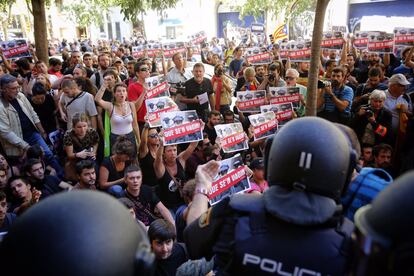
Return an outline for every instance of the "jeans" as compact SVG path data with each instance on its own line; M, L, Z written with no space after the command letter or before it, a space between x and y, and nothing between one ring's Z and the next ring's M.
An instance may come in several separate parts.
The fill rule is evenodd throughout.
M57 174L58 177L62 179L64 175L64 171L62 167L59 163L41 135L37 132L33 132L32 134L27 137L25 137L25 141L32 146L36 144L37 144L42 148L44 152L45 162L48 165L52 166L55 170Z

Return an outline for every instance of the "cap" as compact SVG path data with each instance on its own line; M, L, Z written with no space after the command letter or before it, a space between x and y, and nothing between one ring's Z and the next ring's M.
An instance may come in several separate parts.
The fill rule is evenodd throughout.
M113 63L115 64L116 63L123 63L122 59L118 57L116 57Z
M264 169L264 162L262 158L256 158L250 163L250 167L252 170L257 169Z
M397 83L401 85L410 85L410 81L409 83L406 78L403 74L399 73L398 74L394 74L389 80L389 84L396 83Z

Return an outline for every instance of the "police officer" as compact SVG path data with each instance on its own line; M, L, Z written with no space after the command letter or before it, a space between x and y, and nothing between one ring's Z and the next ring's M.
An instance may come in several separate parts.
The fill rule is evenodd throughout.
M355 224L356 228L354 238L355 262L352 275L376 275L380 276L387 275L414 275L414 267L413 263L414 257L414 224L413 220L414 214L414 202L412 199L414 192L414 170L397 179L378 195L371 205L367 205L359 209L355 215Z
M58 194L36 204L20 217L12 227L0 245L0 263L2 275L33 275L37 276L74 275L152 275L154 258L145 231L132 217L126 208L116 200L104 193L93 191L75 191Z
M274 136L274 141L266 144L265 163L267 178L270 188L265 191L263 195L239 194L223 200L208 210L208 192L211 186L211 176L219 166L212 161L200 167L196 174L196 185L195 195L187 219L188 225L184 234L191 258L210 257L215 256L215 263L219 275L343 275L347 267L346 263L350 246L353 224L340 214L340 195L349 182L355 163L355 159L346 137L331 122L315 117L307 117L291 121Z

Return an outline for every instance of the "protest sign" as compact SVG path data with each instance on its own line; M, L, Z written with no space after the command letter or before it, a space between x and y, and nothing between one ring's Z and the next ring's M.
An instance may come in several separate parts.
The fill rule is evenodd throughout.
M394 35L395 33L394 41L395 47L402 48L404 48L408 46L414 46L414 28L406 28L398 27L394 29Z
M228 197L234 194L242 192L250 189L250 182L247 175L243 162L242 157L238 154L234 156L234 157L220 161L220 165L218 174L214 178L211 189L209 193L209 201L211 205L213 205L219 202L223 199Z
M291 62L309 62L311 57L311 41L301 41L295 42L297 41L293 41L288 44L289 51L289 57Z
M275 113L270 110L267 112L248 116L249 120L253 126L254 130L254 140L258 140L261 139L266 138L273 135L277 131L278 123Z
M29 50L29 46L26 40L24 39L19 39L15 40L7 41L2 41L1 44L1 50L5 59L12 59L26 57L30 57L31 55Z
M369 52L382 53L390 53L393 51L394 45L394 34L387 33L383 32L368 32L368 43L367 47Z
M250 48L246 49L246 53L245 53L247 61L251 64L253 65L266 64L270 64L272 61L272 55L268 52L267 52L266 48L262 49L258 48L260 47L256 47L254 48Z
M169 85L168 83L163 76L153 76L155 77L146 78L145 81L148 88L147 93L147 98L152 98L164 96L170 96L169 91Z
M179 111L179 109L176 103L169 97L160 97L156 98L146 99L145 102L146 107L147 111L147 116L150 127L160 127L161 125L161 114L167 112L175 111Z
M286 103L282 104L278 104L266 105L260 107L262 113L267 113L265 112L273 111L275 114L276 119L278 122L278 129L281 125L282 126L293 118L293 110L292 103Z
M251 26L251 32L254 33L264 33L265 29L265 28L264 24L258 23L252 23Z
M332 32L342 32L340 33L344 34L348 33L348 29L347 26L341 25L335 25L331 27Z
M266 100L265 98L266 92L265 90L260 90L256 91L240 91L235 94L237 94L238 104L238 109L242 112L260 112L260 106L265 104Z
M368 44L368 32L365 32L357 31L355 34L353 41L353 46L354 48L362 50L367 48Z
M185 53L186 51L185 43L183 42L172 42L170 43L161 45L164 50L164 54L165 58L172 58L173 55L177 53Z
M203 137L202 132L202 122L198 118L196 111L193 110L189 111L177 111L161 113L161 124L164 131L164 145L170 145L193 142L202 140Z
M217 136L220 140L221 146L224 152L227 153L239 151L248 149L248 140L246 139L246 135L244 131L241 123L233 123L231 124L221 124L214 126Z
M207 40L207 37L204 31L200 31L195 34L190 36L190 43L191 41L192 45L196 45L200 44L206 40Z
M300 99L300 91L299 87L269 87L269 95L270 99L269 100L270 104L277 104L292 103L293 107L297 108L299 107Z
M162 48L161 49L161 44L157 42L152 42L154 43L143 44L135 46L132 47L132 56L136 59L146 56L147 57L151 57L151 58L156 56L161 52Z
M289 46L288 42L282 42L281 44L280 42L279 51L279 55L281 60L287 60L287 59L289 56Z
M340 32L325 32L323 35L323 37L321 43L321 49L326 49L341 50L343 47L344 43L343 34Z

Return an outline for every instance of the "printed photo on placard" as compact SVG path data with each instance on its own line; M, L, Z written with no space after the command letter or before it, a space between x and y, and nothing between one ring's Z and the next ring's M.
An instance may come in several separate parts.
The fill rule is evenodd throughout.
M325 32L323 35L323 37L321 43L321 49L326 49L341 50L343 47L344 42L343 35L341 32Z
M202 140L203 136L202 133L203 129L203 124L201 120L199 120L196 111L191 110L189 111L177 111L161 113L161 124L164 131L164 145L171 145L184 143L188 143Z
M402 48L404 48L408 46L414 46L414 28L406 28L398 27L394 29L394 43L395 47Z
M266 138L273 135L277 132L278 122L274 111L270 110L267 112L248 116L249 120L253 126L254 130L254 140L258 140L261 139Z
M234 155L234 157L220 161L219 171L217 175L214 179L212 185L209 195L209 201L211 205L213 205L230 196L250 189L250 182L243 163L243 160L240 154Z
M179 109L176 103L169 97L160 97L156 98L146 99L145 102L147 113L147 117L150 127L160 127L161 125L161 114L167 112L175 111L179 111Z
M289 57L291 62L309 62L311 57L311 43L310 39L305 41L294 41L290 42L288 46L289 48Z
M269 100L270 104L277 104L292 103L292 104L294 108L298 108L299 107L300 99L300 91L299 87L269 87L269 94L268 92Z
M293 119L293 108L292 103L286 103L282 104L277 104L267 105L261 106L261 112L264 113L271 111L275 113L276 118L278 122L278 128L279 128L292 119Z
M31 57L30 51L29 50L29 46L26 40L24 39L16 39L18 40L5 41L1 41L0 44L1 50L5 59L12 59L26 57Z
M183 42L172 42L170 43L161 45L164 50L164 54L165 58L172 58L173 55L177 53L182 53L186 52L185 43Z
M214 126L215 130L216 130L217 136L220 140L221 147L225 153L235 152L248 149L248 141L242 125L241 123L234 123L230 124L221 124Z
M155 76L154 77L146 78L145 81L148 88L147 93L147 98L152 98L164 96L170 96L169 89L169 85L164 76Z
M289 56L289 43L287 42L282 42L281 44L280 42L279 49L279 55L281 60L287 60L287 59Z
M368 32L368 44L367 48L369 52L382 53L390 53L393 51L394 45L394 34L387 33L383 32Z
M266 100L265 98L266 94L266 90L260 90L256 91L240 91L236 93L238 104L237 104L239 111L244 112L256 112L256 113L260 112L260 106L265 104Z
M364 31L357 31L354 36L353 43L353 47L360 50L367 49L368 45L368 37L369 33Z
M266 64L270 64L272 61L272 56L270 52L268 52L266 48L263 48L256 47L252 48L247 48L245 52L245 56L248 62L253 65Z

